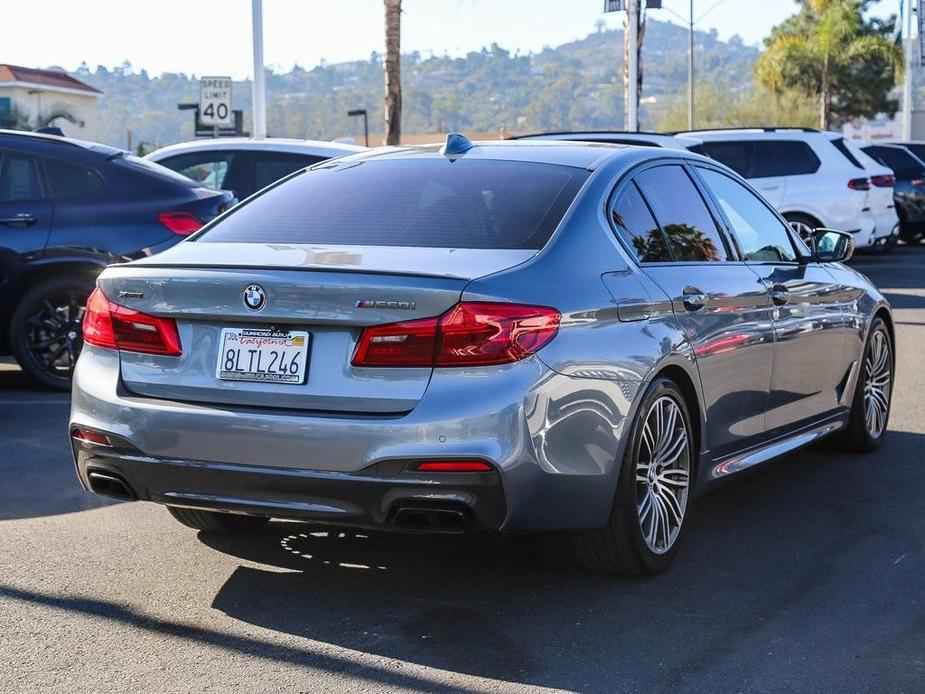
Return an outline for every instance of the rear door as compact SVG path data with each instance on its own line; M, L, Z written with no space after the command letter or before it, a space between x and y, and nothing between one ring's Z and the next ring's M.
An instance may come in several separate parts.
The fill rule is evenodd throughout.
M771 295L775 343L767 419L769 432L791 429L839 408L840 387L847 381L848 365L845 359L849 334L849 317L842 304L839 286L825 268L818 264L799 262L789 228L757 196L731 177L711 168L699 166L695 169L716 200L729 229L734 233L746 263L768 289Z
M9 149L0 149L0 287L22 261L41 254L44 250L52 225L53 207L45 192L37 158L29 154Z
M773 354L773 333L768 292L756 275L738 257L718 227L708 205L695 184L687 168L680 164L661 164L641 170L615 197L613 217L629 249L635 253L643 269L671 299L673 308L691 344L699 372L705 402L710 447L715 458L747 447L765 433L765 414Z

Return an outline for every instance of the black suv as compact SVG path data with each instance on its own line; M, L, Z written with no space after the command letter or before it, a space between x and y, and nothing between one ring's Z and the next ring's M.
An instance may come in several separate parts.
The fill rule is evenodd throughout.
M0 130L0 355L13 354L26 373L47 386L63 389L69 388L72 368L81 347L81 323L85 303L98 273L109 264L153 254L170 247L236 202L230 192L211 190L158 165L112 147L51 135Z

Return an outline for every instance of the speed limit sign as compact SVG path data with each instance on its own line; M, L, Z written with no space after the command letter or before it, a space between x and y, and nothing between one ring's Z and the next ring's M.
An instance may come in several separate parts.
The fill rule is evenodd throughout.
M229 126L234 124L234 117L231 104L232 81L230 77L219 76L221 77L201 77L200 84L199 121L203 126Z

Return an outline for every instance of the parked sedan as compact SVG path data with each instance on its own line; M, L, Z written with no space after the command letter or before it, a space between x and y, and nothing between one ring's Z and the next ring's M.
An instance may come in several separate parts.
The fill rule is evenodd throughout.
M907 148L897 145L863 143L861 150L877 161L891 169L895 175L894 197L900 220L901 237L908 242L918 242L925 231L925 164Z
M299 169L333 158L362 151L367 148L349 144L322 141L274 138L218 138L197 140L168 146L151 153L145 158L158 163L213 189L230 189L240 201L281 178Z
M105 270L87 307L85 348L77 365L69 432L81 482L97 494L163 503L180 523L211 532L242 532L260 527L273 517L401 531L466 532L570 531L581 560L594 569L633 574L658 573L676 554L695 492L828 435L853 451L873 451L885 438L893 380L893 324L889 304L865 277L839 263L852 253L850 234L820 230L806 246L779 214L731 170L695 153L649 148L537 142L474 143L452 135L444 146L394 148L339 159L308 169L253 197L170 252Z
M81 346L81 321L85 304L99 270L112 263L155 254L188 235L236 202L230 193L211 191L165 168L108 146L56 136L0 130L0 354L12 353L26 373L46 386L68 389L73 365Z

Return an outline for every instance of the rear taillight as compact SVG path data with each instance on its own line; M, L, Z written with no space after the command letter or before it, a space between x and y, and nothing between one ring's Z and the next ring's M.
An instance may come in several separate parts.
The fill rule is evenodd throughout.
M158 220L169 230L177 235L186 236L191 234L198 230L203 226L203 222L191 213L179 211L168 211L162 212L157 215Z
M370 327L364 330L359 340L351 363L355 366L370 367L429 367L484 366L515 362L536 352L551 341L557 333L561 314L552 308L501 303L471 302L458 304L440 317Z
M84 342L98 347L150 354L173 356L179 356L182 352L176 323L171 319L151 316L127 307L113 303L96 287L89 297L82 327Z
M850 189L862 191L866 191L870 189L870 179L866 178L855 178L849 180L847 185Z
M895 177L892 175L873 175L870 180L873 186L883 188L895 186Z

